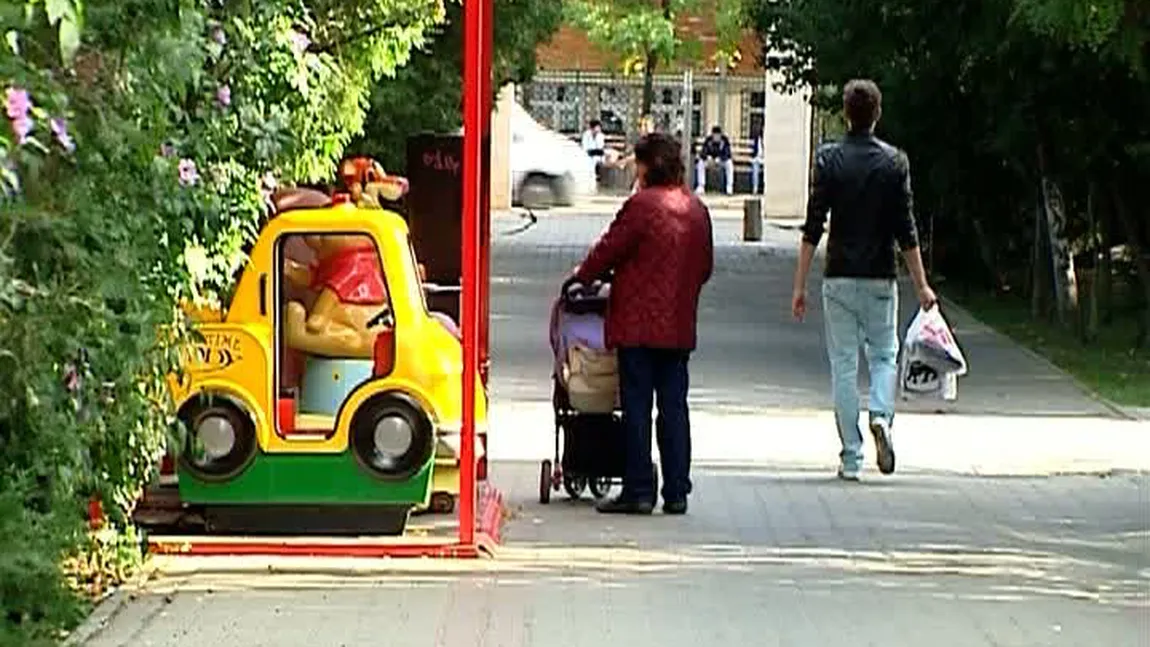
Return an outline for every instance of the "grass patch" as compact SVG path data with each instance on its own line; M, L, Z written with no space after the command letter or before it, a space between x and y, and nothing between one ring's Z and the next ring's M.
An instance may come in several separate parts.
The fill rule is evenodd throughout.
M969 295L961 299L961 305L981 321L1047 358L1103 397L1120 405L1138 407L1150 407L1150 351L1133 352L1133 347L1137 334L1136 314L1132 312L1122 316L1116 314L1113 322L1101 329L1097 340L1084 343L1074 331L1049 322L1031 319L1029 303L1019 298L982 295Z

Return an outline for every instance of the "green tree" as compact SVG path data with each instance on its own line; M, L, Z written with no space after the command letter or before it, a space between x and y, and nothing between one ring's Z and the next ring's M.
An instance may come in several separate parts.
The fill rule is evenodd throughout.
M0 4L0 92L5 102L5 123L0 124L0 645L52 644L83 608L81 595L114 583L138 553L128 516L174 425L165 378L174 365L176 346L187 334L181 300L223 300L244 248L266 216L266 195L272 183L329 177L346 144L363 126L369 93L379 79L397 71L445 15L440 0L270 0L236 3L201 0L30 0ZM84 510L89 496L100 500L110 519L105 531L86 533Z
M853 77L873 77L884 90L883 134L908 150L916 167L916 199L921 214L936 222L937 267L953 279L988 283L1000 291L1029 292L1038 317L1052 312L1072 329L1090 317L1079 317L1075 302L1080 287L1089 287L1090 311L1108 294L1111 271L1135 288L1113 311L1138 307L1150 314L1150 271L1146 259L1147 213L1132 205L1145 205L1147 157L1150 130L1140 115L1149 107L1150 11L1137 0L1103 0L1086 4L1069 0L987 0L978 3L896 0L868 3L844 3L831 0L787 0L749 3L747 13L764 41L764 62L786 74L788 86L807 85L821 90L814 97L833 110L843 83ZM1110 266L1110 249L1123 245L1130 272ZM1096 321L1081 327L1087 337L1098 334ZM1088 286L1076 269L1099 276ZM1138 344L1146 344L1147 313Z
M700 55L699 41L684 38L679 27L680 18L687 15L709 13L714 21L718 43L715 64L730 66L734 61L735 46L744 26L742 1L680 0L567 0L565 16L567 22L585 32L593 43L617 55L624 70L630 72L641 70L644 78L642 105L643 114L650 113L654 98L653 78L659 67L680 60L696 60Z
M461 4L448 4L446 22L426 44L413 54L410 63L373 89L363 135L354 141L349 150L373 156L387 168L402 172L405 166L405 146L408 135L420 132L449 132L461 127L462 91L463 16ZM531 79L536 69L536 49L553 35L561 23L562 7L559 2L539 2L535 0L495 0L493 71L495 92L508 83L524 83Z

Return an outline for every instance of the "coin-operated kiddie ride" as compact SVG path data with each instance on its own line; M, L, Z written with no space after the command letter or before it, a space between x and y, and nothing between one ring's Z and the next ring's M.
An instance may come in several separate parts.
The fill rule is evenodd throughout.
M402 534L411 509L430 506L437 470L442 464L449 480L439 484L440 494L448 497L458 490L457 446L462 414L461 347L457 333L427 309L422 278L404 219L378 206L380 200L397 200L407 189L406 180L385 174L372 160L356 159L342 165L344 190L328 200L303 195L304 208L287 207L266 224L255 243L227 309L199 309L191 313L198 340L187 349L182 372L170 382L187 438L175 464L181 509L196 513L210 531L240 533ZM476 428L486 432L486 396L476 379Z

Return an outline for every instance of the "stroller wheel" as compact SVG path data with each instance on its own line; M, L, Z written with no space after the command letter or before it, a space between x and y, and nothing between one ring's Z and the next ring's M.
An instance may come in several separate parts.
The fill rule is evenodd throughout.
M552 462L549 460L543 460L541 466L539 488L539 500L541 504L548 504L550 501L552 485Z
M569 496L573 499L579 499L588 486L588 479L584 477L575 476L564 474L563 481L563 486Z
M605 499L609 493L612 487L612 479L609 477L598 477L590 480L590 492L595 499Z

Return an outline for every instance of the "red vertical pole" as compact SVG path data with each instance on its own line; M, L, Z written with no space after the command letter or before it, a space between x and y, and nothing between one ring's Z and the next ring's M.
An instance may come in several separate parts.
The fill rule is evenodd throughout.
M492 117L494 93L493 82L494 0L483 0L483 57L481 70L482 74L483 119L483 171L481 179L479 266L479 359L480 371L485 387L487 383L490 360L489 348L490 270L490 252L491 210L490 206L491 178Z
M459 504L459 543L469 545L475 543L476 509L475 450L475 405L478 357L479 327L479 269L480 239L479 235L481 196L483 121L483 90L484 6L492 0L466 0L464 4L463 109L463 174L461 227L462 257L462 311L461 316L463 364L462 379L462 414Z

